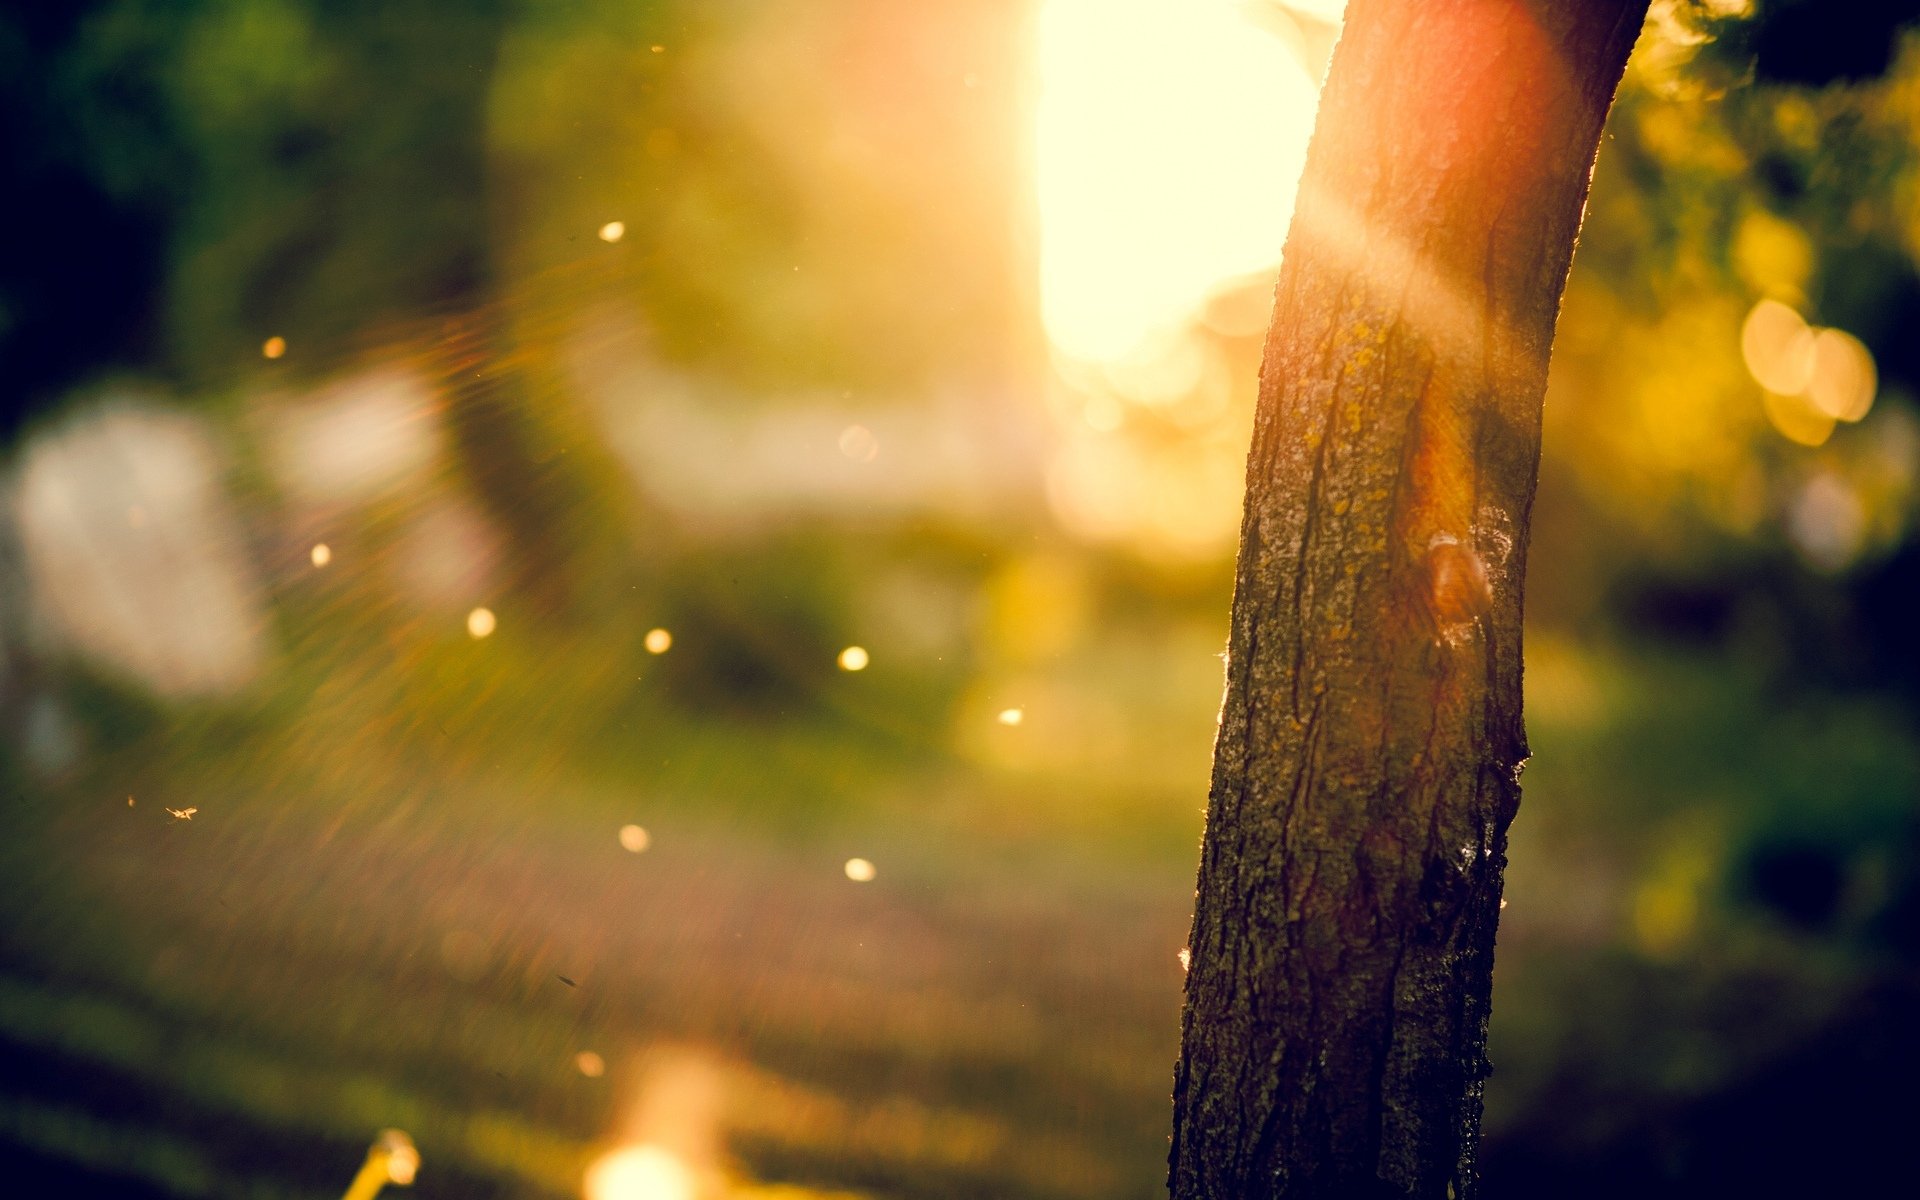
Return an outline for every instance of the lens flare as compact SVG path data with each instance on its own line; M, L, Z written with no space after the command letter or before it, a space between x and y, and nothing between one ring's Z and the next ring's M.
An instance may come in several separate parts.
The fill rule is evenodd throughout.
M1074 359L1123 363L1157 332L1186 322L1224 281L1269 268L1278 262L1317 106L1317 86L1285 42L1250 22L1242 6L1221 0L1045 0L1036 23L1040 90L1035 118L1036 183L1040 225L1041 290L1044 324L1056 349Z

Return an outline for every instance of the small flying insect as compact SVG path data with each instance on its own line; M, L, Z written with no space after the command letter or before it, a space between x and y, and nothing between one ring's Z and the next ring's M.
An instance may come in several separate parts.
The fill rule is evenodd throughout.
M189 807L182 809L177 809L169 807L166 810L169 814L178 820L185 821L190 821L198 810L197 807Z

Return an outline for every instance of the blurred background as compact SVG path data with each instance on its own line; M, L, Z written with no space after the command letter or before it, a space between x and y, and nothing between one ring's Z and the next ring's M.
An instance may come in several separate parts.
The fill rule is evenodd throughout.
M337 1196L383 1126L413 1135L422 1197L1145 1197L1161 1194L1180 990L1259 342L1340 0L734 0L83 0L0 11L0 453L0 1187L60 1196ZM1500 939L1485 1166L1492 1197L1824 1193L1900 1178L1920 1063L1920 413L1920 5L1660 0L1612 114L1556 349L1528 602L1529 767Z

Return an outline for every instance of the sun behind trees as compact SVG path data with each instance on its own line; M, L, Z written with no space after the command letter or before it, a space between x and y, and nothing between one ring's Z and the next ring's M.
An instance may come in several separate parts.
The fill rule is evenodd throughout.
M1521 596L1549 350L1602 125L1647 8L1645 0L1464 0L1420 5L1354 0L1334 56L1282 269L1261 378L1232 615L1228 668L1193 927L1170 1171L1174 1198L1473 1196L1488 1006L1507 835L1527 750L1521 715Z

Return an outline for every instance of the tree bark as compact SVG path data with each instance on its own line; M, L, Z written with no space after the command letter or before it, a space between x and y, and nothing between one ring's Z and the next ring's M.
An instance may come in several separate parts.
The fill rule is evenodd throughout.
M1521 714L1522 580L1551 339L1604 120L1648 3L1640 0L1352 0L1330 72L1281 273L1261 377L1230 629L1228 666L1192 930L1169 1174L1174 1199L1473 1197L1492 962L1507 836L1527 750Z

